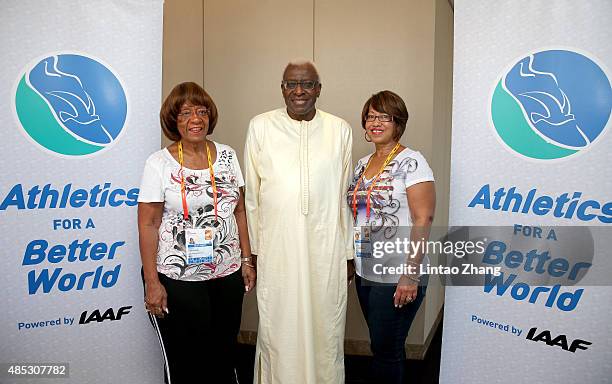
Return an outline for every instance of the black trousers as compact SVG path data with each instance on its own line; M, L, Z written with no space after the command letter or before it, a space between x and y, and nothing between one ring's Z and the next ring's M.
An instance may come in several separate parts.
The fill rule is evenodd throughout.
M169 313L163 318L149 317L158 334L165 362L165 379L167 384L196 383L232 384L237 383L235 368L237 337L240 325L244 285L240 269L230 275L212 280L198 282L174 280L158 273L160 281L165 287L168 297L167 301Z

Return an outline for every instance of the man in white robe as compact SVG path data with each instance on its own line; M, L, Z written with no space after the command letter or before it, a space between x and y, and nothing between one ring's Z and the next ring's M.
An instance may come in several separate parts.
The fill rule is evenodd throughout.
M257 294L259 322L255 364L254 382L266 384L307 384L344 383L344 354L343 349L347 294L347 276L352 277L352 261L353 255L351 214L345 198L351 172L352 130L346 121L314 107L321 90L318 73L312 62L292 62L285 68L281 87L286 107L258 115L250 121L245 150L246 186L246 205L252 252L257 255Z

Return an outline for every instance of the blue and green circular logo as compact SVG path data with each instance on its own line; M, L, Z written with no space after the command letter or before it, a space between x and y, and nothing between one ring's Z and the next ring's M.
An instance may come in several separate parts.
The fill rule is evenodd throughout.
M20 77L15 94L15 109L17 117L26 136L45 149L61 156L73 157L90 155L109 147L116 142L125 124L127 113L127 102L124 89L116 76L108 67L97 60L82 54L67 53L48 56L28 67Z
M564 158L589 148L596 139L602 135L608 123L612 109L612 89L608 78L602 68L591 59L582 54L566 50L547 50L531 54L519 60L500 79L493 93L491 104L491 116L494 127L501 140L514 152L529 158L541 160L550 160Z

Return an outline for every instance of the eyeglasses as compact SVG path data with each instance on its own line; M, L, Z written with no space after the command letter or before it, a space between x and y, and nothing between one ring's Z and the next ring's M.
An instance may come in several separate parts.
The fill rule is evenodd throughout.
M203 107L198 107L200 108L185 109L181 110L178 115L178 119L181 120L186 120L190 118L193 114L195 112L196 117L200 118L204 118L209 116L209 111L208 109Z
M377 118L379 121L380 122L389 122L393 120L393 116L387 114L383 114L379 115L368 114L366 117L366 121L369 122L374 122Z
M301 81L289 80L283 80L281 83L284 89L287 90L292 90L296 89L299 84L303 90L312 90L320 83L316 80L305 80Z

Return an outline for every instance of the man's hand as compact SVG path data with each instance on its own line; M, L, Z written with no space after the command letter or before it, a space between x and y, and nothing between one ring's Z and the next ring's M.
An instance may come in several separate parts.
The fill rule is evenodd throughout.
M355 271L354 261L352 260L347 260L347 285L350 285L354 279Z

